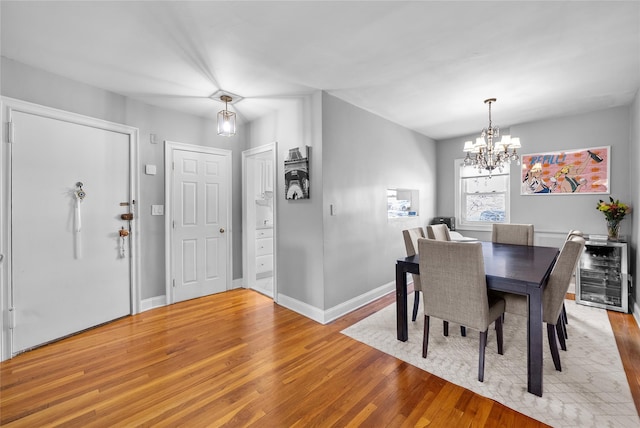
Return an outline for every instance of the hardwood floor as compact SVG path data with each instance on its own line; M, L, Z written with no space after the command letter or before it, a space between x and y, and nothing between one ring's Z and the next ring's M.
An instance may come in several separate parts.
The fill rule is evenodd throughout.
M475 394L340 334L341 330L393 302L393 293L328 325L324 326L275 304L268 298L249 290L235 290L156 309L122 319L20 355L0 365L0 425L21 427L64 426L74 427L185 426L325 427L332 426L488 426L540 427L544 425L491 400ZM609 313L636 403L640 410L640 333L632 315Z

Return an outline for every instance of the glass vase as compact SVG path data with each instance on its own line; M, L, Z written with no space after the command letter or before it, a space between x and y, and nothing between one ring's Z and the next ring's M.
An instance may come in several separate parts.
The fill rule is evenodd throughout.
M608 239L611 240L618 240L619 234L620 225L620 221L618 220L607 220L607 225Z

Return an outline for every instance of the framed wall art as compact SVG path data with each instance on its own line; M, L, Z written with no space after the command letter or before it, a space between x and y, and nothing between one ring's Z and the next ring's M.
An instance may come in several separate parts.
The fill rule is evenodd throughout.
M522 165L521 178L521 195L560 195L583 194L610 194L610 146L604 146L585 149L578 149L522 155L521 160Z
M284 160L285 182L285 199L289 200L302 199L308 199L310 196L309 165L309 156L308 158L309 147L305 147L307 153L303 156L298 147L289 150L288 158Z

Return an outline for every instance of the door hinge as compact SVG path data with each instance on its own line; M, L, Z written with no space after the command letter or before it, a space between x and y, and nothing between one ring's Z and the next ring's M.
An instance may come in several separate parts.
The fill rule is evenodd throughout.
M9 308L8 311L8 317L7 322L9 329L14 329L16 324L15 315L15 308Z
M175 162L172 161L172 170L175 170Z
M7 124L7 139L8 143L14 143L14 126L12 121L9 121Z
M173 220L172 223L172 228L175 229L175 220Z
M172 286L175 287L175 279L173 279L172 282Z

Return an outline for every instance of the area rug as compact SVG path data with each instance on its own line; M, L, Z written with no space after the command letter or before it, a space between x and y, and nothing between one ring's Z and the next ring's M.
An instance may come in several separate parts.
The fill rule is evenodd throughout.
M421 313L416 322L409 321L409 340L403 343L396 339L395 303L342 331L346 335L462 387L501 403L508 407L554 427L640 427L640 420L633 401L609 321L605 310L579 305L572 301L565 301L569 321L567 351L560 351L562 372L555 372L544 328L543 397L538 397L527 392L526 343L526 318L507 314L504 326L504 356L497 353L495 331L490 327L486 353L484 382L477 381L478 355L478 333L468 329L466 337L461 337L459 326L450 323L449 337L442 336L442 321L432 318L427 360L421 357L423 318ZM408 300L408 308L412 308L412 292Z

